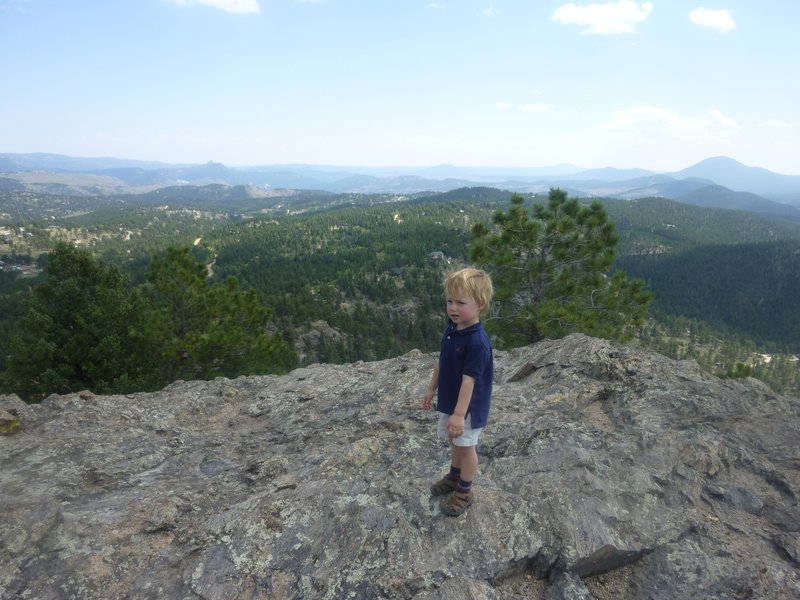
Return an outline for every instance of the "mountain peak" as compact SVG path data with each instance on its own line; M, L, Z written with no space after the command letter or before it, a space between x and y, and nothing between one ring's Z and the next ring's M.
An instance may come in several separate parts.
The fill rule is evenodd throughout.
M78 158L48 154L0 154L0 171L6 179L20 179L15 173L36 171L60 174L82 173L98 175L110 175L131 186L173 185L182 182L195 183L213 181L231 184L250 184L280 188L311 189L351 193L442 191L475 185L495 187L511 192L534 193L545 191L550 187L559 187L585 195L615 197L631 190L626 181L654 175L652 171L641 169L620 169L613 167L588 170L567 164L560 164L543 167L469 167L444 163L427 167L335 167L315 165L279 165L239 168L211 160L203 164L168 164L104 158ZM749 167L727 156L714 156L675 173L663 173L677 179L700 178L736 191L750 192L797 205L800 201L800 176L781 175L758 167Z
M783 194L796 193L800 188L800 176L795 176L779 174L760 167L747 166L729 157L723 156L717 156L708 158L682 170L669 174L677 178L697 177L712 180L717 184L736 191L747 191L759 194Z

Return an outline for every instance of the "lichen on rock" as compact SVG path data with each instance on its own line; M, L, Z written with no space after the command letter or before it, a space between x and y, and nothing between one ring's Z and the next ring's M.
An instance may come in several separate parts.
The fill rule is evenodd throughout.
M434 415L421 410L421 394L436 355L417 352L373 363L307 366L286 375L174 383L160 392L111 397L84 393L51 397L39 405L26 405L14 396L0 396L0 410L19 422L17 433L0 438L0 596L87 598L321 598L475 599L800 597L798 568L800 400L778 396L756 380L719 380L690 363L580 335L496 354L496 384L490 421L479 446L480 471L475 483L477 502L460 518L444 517L427 487L448 468L449 450L434 434Z

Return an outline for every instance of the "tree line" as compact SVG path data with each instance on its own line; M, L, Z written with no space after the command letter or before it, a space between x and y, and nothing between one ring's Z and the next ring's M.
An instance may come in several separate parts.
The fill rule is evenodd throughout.
M175 207L169 210L127 207L112 220L112 231L136 230L132 236L113 235L91 214L73 219L98 238L90 255L98 267L117 270L132 297L121 296L151 316L140 325L133 310L125 314L132 326L124 332L109 329L107 347L127 347L157 360L126 364L122 357L98 367L74 369L107 375L89 386L83 378L57 389L31 389L23 393L32 395L82 388L117 391L155 389L169 380L283 370L298 364L382 359L414 349L436 351L444 322L441 280L445 272L471 262L491 272L499 295L486 325L500 349L576 332L622 340L636 339L643 345L676 358L695 358L710 371L737 376L746 374L739 362L780 390L791 381L792 363L778 359L764 365L748 362L755 344L735 341L743 323L714 321L719 342L707 351L696 332L687 343L673 304L692 316L692 332L706 330L712 313L737 315L735 302L720 312L720 300L713 298L714 269L722 261L741 266L739 275L726 274L731 285L744 288L755 281L763 292L792 271L792 250L778 251L763 240L797 237L797 225L725 211L686 206L666 200L585 202L553 189L545 199L477 188L399 202L385 195L350 207L344 195L327 208L320 198L304 198L314 210L302 214L273 213L247 218L232 218ZM266 322L253 318L238 330L262 327L282 349L274 364L246 365L224 355L222 333L235 325L225 321L231 295L244 294L270 314ZM173 284L173 290L194 287L218 309L201 305L203 317L185 322L205 324L210 334L180 337L181 327L166 328L170 294L165 291L168 268L160 270L161 288L155 286L159 262L171 256L163 247L172 244L193 261L191 283ZM34 294L17 278L0 278L0 370L5 370L2 389L8 392L9 360L18 353L7 346L18 328L39 326L26 315ZM753 323L782 314L783 322L794 323L797 304L781 292L770 315L758 310L766 300L752 305ZM762 242L763 248L729 244L711 261L690 258L709 254L703 239L722 240L724 230L737 231L742 241ZM687 276L687 265L697 272L699 294L692 297L693 276ZM64 366L43 378L57 383ZM769 264L758 280L751 266ZM233 277L235 294L219 289ZM31 381L40 381L39 374L17 372ZM133 214L137 220L134 228L124 219ZM744 303L749 293L731 295ZM442 251L443 259L430 258L433 251ZM40 283L49 281L51 273L44 273ZM116 278L98 278L110 285Z
M650 298L621 274L608 277L618 239L599 202L587 207L553 189L548 206L533 204L529 218L523 197L513 196L508 213L495 212L493 233L464 209L438 204L405 210L384 206L374 210L348 209L296 220L254 220L215 229L200 246L169 248L153 257L139 285L117 267L69 244L61 243L46 258L43 281L32 288L11 336L2 385L28 399L88 388L100 393L155 389L173 380L287 371L299 362L294 348L316 359L331 362L381 359L412 348L435 349L443 326L441 279L445 270L461 265L469 256L490 271L498 283L498 311L488 325L502 348L578 331L625 340L640 322ZM314 328L315 336L294 340L295 332L317 320L326 326ZM522 283L532 278L542 280L534 292ZM529 332L525 335L508 336L508 331Z
M207 277L206 266L191 255L189 248L170 248L152 260L144 285L132 286L129 278L115 266L98 260L90 252L62 242L47 256L43 281L29 290L22 313L11 332L2 386L28 400L37 400L51 393L67 393L87 389L100 393L120 393L155 390L176 379L210 379L217 376L285 372L297 363L290 345L280 332L269 332L271 311L258 301L254 291L242 289L235 277L212 283Z

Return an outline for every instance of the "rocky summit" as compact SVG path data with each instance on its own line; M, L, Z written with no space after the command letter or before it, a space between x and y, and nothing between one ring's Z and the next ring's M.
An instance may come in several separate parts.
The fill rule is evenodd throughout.
M476 502L461 518L443 516L428 486L449 468L449 448L434 436L434 414L421 410L421 397L436 355L417 352L379 362L308 366L282 376L260 376L175 383L158 392L100 397L88 391L46 398L40 405L27 405L14 396L0 396L0 478L0 596L4 599L379 599L456 600L567 599L800 598L800 400L778 396L757 380L720 380L691 363L581 335L496 354L496 385L490 422L479 445L480 471L475 483Z

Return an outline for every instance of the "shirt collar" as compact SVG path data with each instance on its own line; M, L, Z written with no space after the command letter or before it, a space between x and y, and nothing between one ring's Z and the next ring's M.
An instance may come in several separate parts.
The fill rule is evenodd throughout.
M452 320L448 320L448 332L451 334L462 335L466 335L472 333L476 330L482 328L482 322L480 321L464 329L458 330Z

